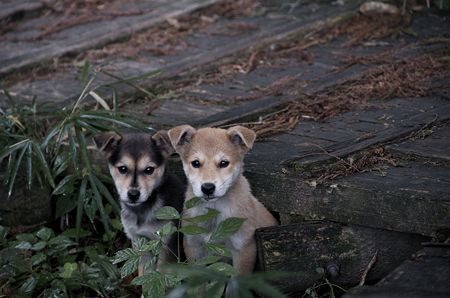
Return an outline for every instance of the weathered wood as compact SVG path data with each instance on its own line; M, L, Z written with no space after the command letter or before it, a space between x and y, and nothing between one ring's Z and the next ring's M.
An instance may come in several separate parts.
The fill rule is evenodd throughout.
M404 155L411 156L415 156L428 159L441 160L446 162L450 162L450 124L447 123L444 127L430 128L426 129L420 133L412 140L408 140L404 142L387 146L387 149L397 155L404 156Z
M450 248L427 247L415 254L414 258L405 262L382 280L374 286L364 286L355 288L349 291L344 297L346 298L369 297L389 298L400 297L408 298L431 297L450 297Z
M0 20L3 19L13 16L20 13L27 12L35 11L43 8L45 4L41 1L35 0L5 0L0 3Z
M144 14L130 17L128 16L116 18L114 22L108 21L99 22L94 26L86 26L84 23L78 26L80 31L76 34L72 34L68 37L44 42L40 44L32 43L27 48L22 44L23 49L18 50L17 45L4 42L3 47L2 56L0 62L0 76L22 68L53 59L60 56L71 53L77 53L90 48L99 47L106 44L126 37L135 32L143 30L163 21L169 18L175 18L179 16L220 1L221 0L183 0L181 1L169 1L161 5L156 9Z
M432 236L437 228L447 222L450 209L450 178L448 167L442 166L429 166L414 162L409 162L400 167L389 167L365 173L359 173L313 187L298 176L292 173L287 174L273 173L269 170L262 172L252 171L251 164L247 163L247 169L245 174L251 183L254 194L271 210L286 214L300 215L306 218L323 218L340 222L356 224L372 227Z
M437 124L441 122L447 122L450 118L450 103L444 100L441 105L433 109L416 115L409 118L399 125L379 132L360 140L355 140L352 145L345 142L343 142L323 149L330 154L325 154L322 152L315 156L309 155L303 158L296 158L287 162L294 162L303 166L306 167L316 166L321 163L325 163L333 161L337 158L342 158L359 151L378 145L383 144L406 137L419 130L429 126L432 124Z
M282 21L261 22L257 30L253 30L240 35L239 38L231 36L222 36L214 34L202 33L203 39L209 40L208 44L204 42L198 47L192 47L173 57L157 57L150 62L126 61L115 59L110 59L105 67L122 78L134 77L157 71L162 72L156 77L145 80L140 80L139 85L152 85L179 75L183 72L192 70L206 64L215 62L224 57L234 55L256 45L267 44L293 34L300 34L336 21L336 16L344 14L354 13L355 3L349 3L336 10L335 7L325 7L319 15L304 14L301 18L292 20L287 18ZM67 80L67 75L55 74L52 78L38 82L11 87L9 91L22 95L26 95L25 99L30 99L37 95L37 100L55 101L62 105L74 102L77 98L79 92L73 92L73 88L62 88L57 86L71 85L76 86L81 90L77 74L71 74L71 82ZM117 83L108 88L98 90L103 97L110 97L113 87L120 98L126 93L136 93L135 89L123 83ZM117 81L99 73L96 84L107 84ZM41 89L57 88L57 92L40 92ZM195 44L197 40L186 40L187 44ZM63 77L64 84L58 80L59 76ZM224 38L230 42L223 43ZM234 22L239 24L239 19ZM158 63L161 59L164 63ZM145 56L144 61L149 58Z
M279 282L282 289L287 292L297 292L302 291L311 286L322 278L315 268L323 268L327 273L327 267L334 266L338 268L339 276L327 276L333 283L343 286L349 286L358 284L362 275L373 256L377 253L377 261L369 272L366 279L369 283L380 279L399 265L413 253L421 248L421 242L428 238L416 235L394 232L378 229L320 221L265 228L256 231L256 236L258 248L259 262L263 270L272 271L278 271L297 272L292 277L284 279Z

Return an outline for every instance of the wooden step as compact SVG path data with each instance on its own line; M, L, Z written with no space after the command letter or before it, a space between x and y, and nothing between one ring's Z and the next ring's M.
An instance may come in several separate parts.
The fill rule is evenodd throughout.
M302 292L325 277L319 271L325 271L327 278L333 283L345 287L357 285L363 277L365 271L372 259L376 255L376 261L365 278L366 282L377 281L398 266L412 254L421 248L421 242L426 241L426 237L371 228L354 225L345 225L337 223L317 221L301 223L260 229L256 231L256 235L260 268L269 271L293 272L291 277L279 281L280 288L286 292Z
M0 20L16 16L16 15L21 14L28 13L40 10L45 7L43 1L33 0L5 0L0 3Z
M448 245L443 247L427 247L416 253L412 259L406 261L374 286L364 286L355 288L349 291L343 298L373 297L386 298L417 298L440 297L450 297L450 249Z
M435 119L444 119L448 113L449 104L439 99L405 99L390 102L385 108L374 108L367 110L356 110L321 123L300 123L299 128L292 133L276 136L265 142L257 143L246 159L246 175L250 181L255 194L269 209L285 214L300 215L307 219L322 218L340 222L432 236L437 227L446 221L450 212L450 176L447 164L416 161L408 159L399 159L396 166L386 163L364 170L357 171L337 179L320 182L318 178L309 176L312 171L325 171L328 167L319 165L304 167L302 163L292 163L300 157L321 154L338 161L343 159L338 156L340 152L353 151L354 146L358 146L358 150L366 149L361 143L376 147L380 143L368 141L375 139L380 142L391 141L405 136L404 129L410 133L413 127L417 130ZM438 145L443 148L450 146L443 138ZM422 152L427 152L426 147L422 147ZM329 150L336 147L336 151Z
M63 31L40 40L28 41L2 41L2 45L0 48L0 75L4 75L11 72L56 58L63 55L78 53L87 49L101 46L126 37L135 32L140 31L167 20L169 18L174 18L192 11L212 4L218 2L218 0L183 0L179 1L159 1L159 3L148 3L144 5L140 5L131 3L124 12L136 10L148 11L148 12L130 16L115 17L114 22L107 20L78 25L67 29Z
M137 85L145 86L152 85L180 75L184 72L200 68L201 66L213 64L225 57L238 55L252 47L272 42L294 34L305 33L336 20L337 17L354 11L357 6L357 1L337 8L328 4L321 4L323 9L312 15L308 7L304 8L295 15L282 15L277 18L262 16L254 16L225 20L220 19L204 31L195 31L182 41L188 46L180 53L165 56L137 55L136 60L125 60L121 58L113 57L105 61L100 61L101 68L122 78L142 77ZM82 88L82 84L79 80L79 73L77 69L67 72L58 72L48 78L31 82L18 82L8 89L12 93L29 100L35 96L40 100L57 102L62 105L71 103L76 100ZM128 93L136 93L136 89L129 86L99 72L93 86L108 85L98 90L103 97L110 97L113 89L120 99ZM254 26L256 30L249 30L239 31L237 35L232 32L223 32L225 28L234 26ZM155 122L161 121L166 122L174 118L172 114L163 119L164 111L157 111L160 113L153 119L148 120ZM161 73L157 76L150 79L145 79L146 74L150 74L157 71ZM177 14L171 13L170 17L175 18ZM95 67L97 61L90 61ZM182 106L183 102L177 102L178 106ZM163 16L161 22L169 16ZM155 19L154 25L158 24Z

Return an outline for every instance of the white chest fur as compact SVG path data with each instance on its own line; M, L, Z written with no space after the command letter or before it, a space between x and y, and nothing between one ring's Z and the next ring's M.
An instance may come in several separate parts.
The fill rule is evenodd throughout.
M140 236L149 239L155 240L160 239L156 232L162 228L168 221L160 221L156 219L154 215L154 211L162 207L160 203L156 203L154 207L143 215L139 215L142 217L138 220L138 215L130 210L123 208L121 212L121 219L124 230L127 236L132 240L133 240Z

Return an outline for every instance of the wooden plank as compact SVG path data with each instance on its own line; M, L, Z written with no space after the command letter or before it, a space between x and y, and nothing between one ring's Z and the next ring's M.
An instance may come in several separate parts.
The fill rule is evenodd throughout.
M306 181L291 169L287 168L284 172L273 172L271 164L261 160L258 162L266 164L266 170L262 170L251 162L247 162L245 175L249 179L255 196L263 202L270 210L285 214L290 214L310 218L322 218L345 223L357 224L376 228L380 228L403 232L415 233L429 236L433 235L436 229L447 222L450 211L450 176L447 166L430 166L415 162L404 163L401 167L389 167L369 172L361 173L324 183L315 187L311 186L311 181Z
M393 144L385 147L390 151L397 155L404 156L404 155L445 161L446 162L450 162L450 125L447 123L444 127L430 128L422 132L425 136L418 135L415 139L406 141L398 144Z
M24 50L10 52L6 57L2 57L0 61L0 76L38 63L50 60L69 53L74 54L90 48L98 47L126 37L135 32L143 30L164 21L169 18L174 18L200 8L219 2L221 0L181 0L179 1L169 1L148 13L131 17L118 17L112 22L110 21L98 22L94 27L81 25L78 34L71 34L69 38L44 42L41 44L36 44ZM3 43L3 48L8 50L7 43ZM12 44L8 46L12 48Z
M322 267L327 273L327 267L334 266L338 269L336 275L328 273L328 277L333 283L343 286L350 286L358 284L364 271L375 254L377 254L377 260L367 276L367 281L372 282L380 279L399 265L413 253L421 248L421 242L428 238L417 235L393 232L379 229L375 229L354 225L345 225L329 222L309 222L282 226L264 228L256 231L259 263L264 271L276 271L297 272L290 278L279 281L281 289L287 292L300 292L311 286L323 277L315 270Z
M391 298L397 297L402 298L435 297L450 297L450 247L445 247L441 248L437 247L427 247L415 254L414 258L405 262L382 280L374 286L366 286L358 287L353 289L342 297L346 298L370 297Z
M180 75L187 71L197 70L204 65L216 62L221 59L228 56L237 55L248 49L252 46L258 46L264 44L269 44L295 34L301 34L333 22L337 22L337 16L341 16L354 13L353 9L358 5L354 3L349 4L341 7L337 10L333 7L325 7L320 14L306 15L301 18L293 20L289 19L276 22L270 21L270 26L263 22L258 30L251 31L244 35L242 35L225 44L218 42L216 47L213 42L208 44L208 49L198 48L188 50L177 56L168 59L164 63L160 64L153 61L149 63L134 61L119 61L113 60L108 62L108 65L113 68L112 72L124 78L131 76L133 77L156 71L161 71L160 75L150 79L138 81L140 85L152 85ZM10 89L10 91L20 94L26 94L28 98L32 98L32 96L37 94L38 99L43 98L48 99L47 93L38 92L44 85L48 84L47 88L60 85L53 79L40 82L28 84ZM99 91L103 97L109 98L111 93L113 87L120 98L126 93L136 93L136 90L126 84L118 83L108 88L103 88ZM60 95L67 89L62 87L61 92L51 92L50 95L55 94L59 105L65 105L73 102L78 98L78 93L68 92L63 96ZM96 84L105 84L114 82L115 80L99 74ZM77 75L72 74L73 83L65 81L65 85L72 84L78 87ZM206 39L213 40L220 37L204 35ZM113 72L116 68L120 70L120 74ZM34 95L28 90L34 89ZM198 124L195 119L191 124ZM250 107L249 111L254 108ZM54 77L58 77L57 73Z
M42 1L36 0L5 0L0 3L0 20L3 19L13 16L17 14L26 12L30 12L42 9L44 7L44 3Z
M287 161L299 164L305 167L309 167L316 166L322 163L327 163L336 160L336 157L341 158L357 152L374 146L383 144L406 137L419 130L432 125L448 121L450 118L450 103L446 101L442 101L442 105L431 110L414 115L399 125L379 132L367 138L357 140L351 144L344 142L324 148L329 154L324 154L321 152L315 156L308 155L307 157L301 158L297 158Z

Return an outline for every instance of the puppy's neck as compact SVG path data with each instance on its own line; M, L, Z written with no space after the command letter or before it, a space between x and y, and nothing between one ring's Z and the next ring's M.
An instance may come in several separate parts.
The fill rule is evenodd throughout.
M242 172L238 177L234 183L229 189L225 195L226 196L232 201L236 199L236 197L242 197L243 194L250 193L250 188L249 184L247 180L243 175Z

